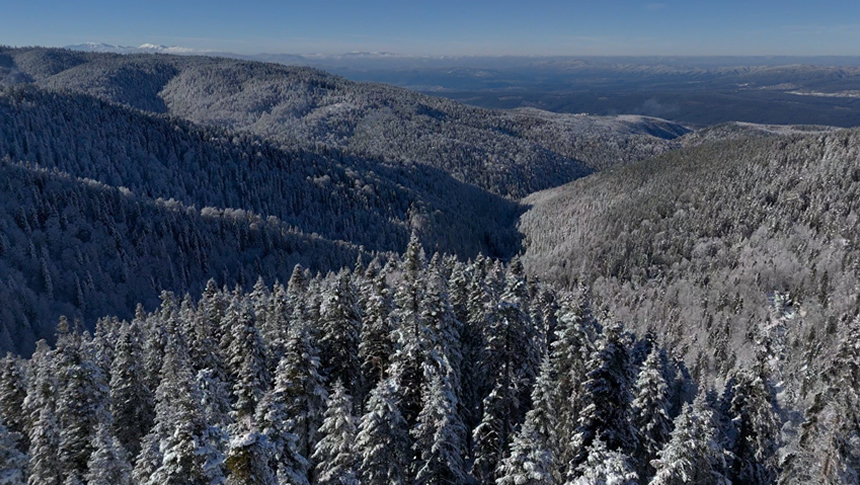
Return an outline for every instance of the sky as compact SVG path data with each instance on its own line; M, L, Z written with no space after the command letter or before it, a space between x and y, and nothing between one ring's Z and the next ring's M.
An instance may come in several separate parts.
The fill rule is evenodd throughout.
M569 0L447 0L349 1L335 0L273 1L235 0L154 0L136 1L0 0L0 44L18 46L62 46L92 41L134 46L149 43L242 54L274 53L335 54L358 51L380 51L419 56L476 55L860 55L860 5L859 1L731 0L658 0L654 1L614 0L591 1Z

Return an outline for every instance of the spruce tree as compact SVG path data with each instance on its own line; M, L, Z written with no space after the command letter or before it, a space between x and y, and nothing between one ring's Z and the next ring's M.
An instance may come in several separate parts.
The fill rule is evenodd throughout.
M382 483L394 485L409 483L407 469L411 457L407 424L399 410L396 383L389 379L379 383L371 392L367 406L367 411L361 419L356 440L356 448L361 458L359 466L359 482L368 484Z
M0 417L0 485L23 485L27 483L27 478L26 474L28 465L28 456L19 450L20 442L23 437L20 433L12 431L5 426L4 420Z
M415 472L414 484L418 485L431 484L457 484L467 483L468 477L464 460L463 440L465 435L465 428L459 416L456 393L447 377L450 373L439 372L434 374L424 394L424 405L418 417L418 423L411 431L413 438L413 455L418 459L411 465Z
M314 472L316 485L358 485L358 468L359 456L356 449L357 421L352 412L352 399L341 382L335 381L327 406L323 423L319 430L320 438L316 445L312 458L316 466Z
M656 471L650 485L726 485L730 483L722 473L725 467L723 452L718 440L713 413L702 393L692 405L685 404L682 413L675 419L674 428L667 443L658 453L658 458L650 462Z
M154 405L152 391L146 386L145 371L142 365L142 345L132 327L135 323L124 322L120 329L111 371L110 392L110 406L113 434L132 456L136 456L140 449L140 441L151 427L154 417Z
M636 449L633 456L636 460L639 476L644 482L653 476L654 470L650 463L668 440L671 429L671 422L667 413L668 397L668 387L662 372L659 348L654 345L641 367L635 386L632 404L631 422L636 433Z
M131 466L128 460L128 454L117 438L111 433L110 428L107 424L103 423L98 427L94 440L94 450L90 457L88 464L88 470L84 478L88 485L132 485Z
M560 483L561 474L558 469L559 442L557 432L558 420L555 395L556 391L552 367L549 359L545 358L542 363L540 373L532 394L533 407L528 412L521 428L512 441L509 456L505 458L500 466L499 477L495 482L499 485L549 485Z
M338 274L330 294L323 300L321 337L319 343L320 351L322 358L322 366L324 373L330 381L341 380L352 395L361 388L361 362L359 356L359 335L361 328L361 314L358 307L356 291L351 282L350 273L343 271Z

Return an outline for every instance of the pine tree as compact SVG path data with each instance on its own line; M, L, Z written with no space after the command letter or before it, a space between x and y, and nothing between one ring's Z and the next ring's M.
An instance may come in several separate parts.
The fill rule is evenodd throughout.
M631 423L636 431L637 444L634 456L636 460L640 478L644 481L653 476L654 470L650 463L668 440L671 429L671 422L667 413L668 395L668 387L661 371L660 353L658 348L655 344L643 363L635 387L632 404Z
M558 469L559 442L557 432L558 418L555 406L557 400L554 395L556 391L552 367L549 359L545 358L542 363L540 373L532 394L533 407L526 415L524 423L514 438L510 448L510 454L500 465L498 485L549 485L560 483L561 474Z
M22 435L7 428L2 418L0 418L0 485L23 485L27 483L26 472L28 464L28 457L19 448Z
M359 483L382 483L396 485L408 483L406 468L411 457L407 425L398 407L396 383L389 379L379 383L371 392L366 412L361 419L356 440L356 447L361 458L359 466Z
M334 383L327 407L323 423L319 431L321 436L315 447L312 459L317 465L314 473L316 485L358 485L357 471L359 458L356 448L357 422L352 413L352 399L340 381Z
M110 431L110 427L102 422L95 435L94 442L94 450L90 457L87 468L88 470L84 478L88 485L131 485L131 470L126 451L115 436Z
M418 422L411 432L414 438L413 455L419 458L412 466L416 470L414 484L462 484L468 482L468 476L463 458L465 455L463 447L465 428L459 416L456 395L446 375L440 372L433 375L423 399L424 405L418 417Z
M731 483L721 474L725 467L725 461L718 440L713 414L702 393L692 405L686 403L682 412L675 420L674 427L669 440L658 454L658 458L651 462L656 471L650 485L727 485Z

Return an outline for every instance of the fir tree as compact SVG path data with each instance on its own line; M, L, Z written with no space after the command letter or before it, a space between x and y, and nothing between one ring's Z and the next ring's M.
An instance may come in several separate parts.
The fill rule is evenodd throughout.
M227 448L226 458L224 464L226 472L226 485L277 485L276 475L272 468L273 447L265 435L257 431L250 416L245 416L231 426L231 438Z
M381 273L375 277L367 298L367 307L362 319L359 348L359 357L361 361L362 380L364 387L356 402L363 402L366 394L380 381L388 377L389 362L394 351L390 318L392 306L385 281L385 274Z
M298 426L303 415L294 416L289 409L296 410L297 385L293 380L291 365L285 354L278 366L275 373L274 387L262 397L256 413L256 421L260 431L272 446L272 466L280 482L296 485L306 485L308 481L308 473L309 463L307 458L300 452L299 437L296 433L304 430Z
M58 485L62 484L61 470L58 453L60 440L60 430L52 406L44 406L39 410L39 414L32 424L29 435L30 440L29 455L29 472L28 485Z
M348 272L342 271L338 276L331 293L323 302L321 337L319 343L322 360L323 371L330 381L335 381L339 380L345 384L350 393L355 394L357 390L361 388L361 362L359 356L359 334L361 327L361 315L357 301L357 297Z
M9 353L0 362L0 419L3 419L10 432L20 434L22 439L21 444L23 450L27 448L26 438L23 434L26 430L27 421L24 409L24 403L27 391L21 360Z
M98 423L106 421L110 413L107 408L108 388L100 369L83 350L82 336L76 332L62 334L59 338L57 349L58 360L57 372L63 385L60 389L56 405L56 416L60 429L59 458L63 476L82 478L87 470L87 463L93 450L93 440Z
M414 454L418 459L413 465L415 472L414 484L462 484L468 481L464 459L463 438L465 434L465 428L459 416L456 394L445 374L437 373L432 378L424 396L424 406L419 414L417 426L412 429Z
M27 483L26 473L28 465L28 457L19 448L22 435L7 428L2 418L0 418L0 485L23 485Z
M557 431L558 419L557 415L558 411L555 407L556 400L554 395L556 391L552 367L549 359L545 358L542 363L540 373L532 394L533 407L526 415L524 423L514 438L510 448L510 454L500 465L498 485L549 485L560 483L561 474L558 469L559 446Z
M285 354L278 368L275 388L276 392L282 393L286 416L290 417L292 426L288 429L298 437L297 448L300 454L305 460L309 460L318 439L318 430L323 420L327 395L322 377L319 372L320 365L317 348L306 325L299 317L301 310L297 309L295 319L291 328ZM306 477L308 468L302 471Z
M583 385L583 406L578 417L576 430L571 439L571 449L575 453L568 475L576 476L578 466L583 463L587 457L587 450L595 439L600 438L602 445L610 450L626 452L634 448L634 434L628 419L630 399L628 357L626 349L621 340L620 331L616 325L609 325L587 365L590 370Z
M636 431L637 444L634 456L636 460L640 478L644 481L653 476L654 470L650 463L668 440L671 429L671 422L667 413L668 387L661 371L660 353L658 347L654 346L642 365L635 387L632 408L631 424Z
M161 376L161 383L156 392L155 420L153 428L144 440L143 450L138 458L134 473L135 480L141 485L193 484L198 485L209 485L223 483L223 456L219 449L220 431L211 427L200 410L201 396L193 376L187 349L173 337L167 344Z
M592 442L587 451L587 458L577 469L577 478L569 482L572 485L636 485L639 478L627 455L619 451L609 449L599 436Z
M154 415L154 407L152 391L147 387L142 364L142 345L132 327L135 323L131 324L124 322L120 329L111 371L110 392L110 406L113 434L132 456L136 456L140 449L140 441L152 426Z
M232 331L226 353L228 367L232 376L232 389L234 398L233 407L235 414L234 419L238 420L253 414L261 396L269 386L270 379L267 354L265 345L257 330L253 309L249 303L236 298L228 309L225 317L227 327Z
M693 405L685 404L683 411L675 420L674 427L669 440L651 463L656 470L654 477L651 481L651 485L727 485L731 483L721 474L725 467L725 461L718 440L713 414L703 394L698 397Z
M780 428L775 407L775 396L761 367L758 371L744 370L737 372L727 388L724 398L725 415L729 424L726 433L728 440L726 448L731 454L727 477L734 483L743 483L752 485L774 483L778 472L776 460L777 442Z
M84 477L87 485L132 485L131 470L126 451L119 441L110 431L110 427L102 422L95 435L94 444L94 450L90 457L88 464L88 471Z
M411 455L409 448L407 424L399 410L395 383L391 379L380 382L371 392L366 412L361 419L356 440L356 448L361 458L359 466L359 483L384 483L394 485L408 483L407 468Z
M314 474L316 485L359 485L357 475L359 458L356 448L357 422L352 413L352 400L341 382L337 381L334 385L327 406L323 423L319 430L320 438L316 445L312 458L316 465Z

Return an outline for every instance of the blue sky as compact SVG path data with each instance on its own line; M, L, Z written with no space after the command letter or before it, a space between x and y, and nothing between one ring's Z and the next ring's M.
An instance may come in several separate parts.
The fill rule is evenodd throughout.
M152 43L240 53L316 53L333 54L354 51L382 51L418 55L860 55L860 5L858 1L733 0L689 1L662 0L652 1L504 0L368 1L316 0L294 1L150 0L138 2L77 0L0 0L0 44L61 46L91 41L127 45Z

